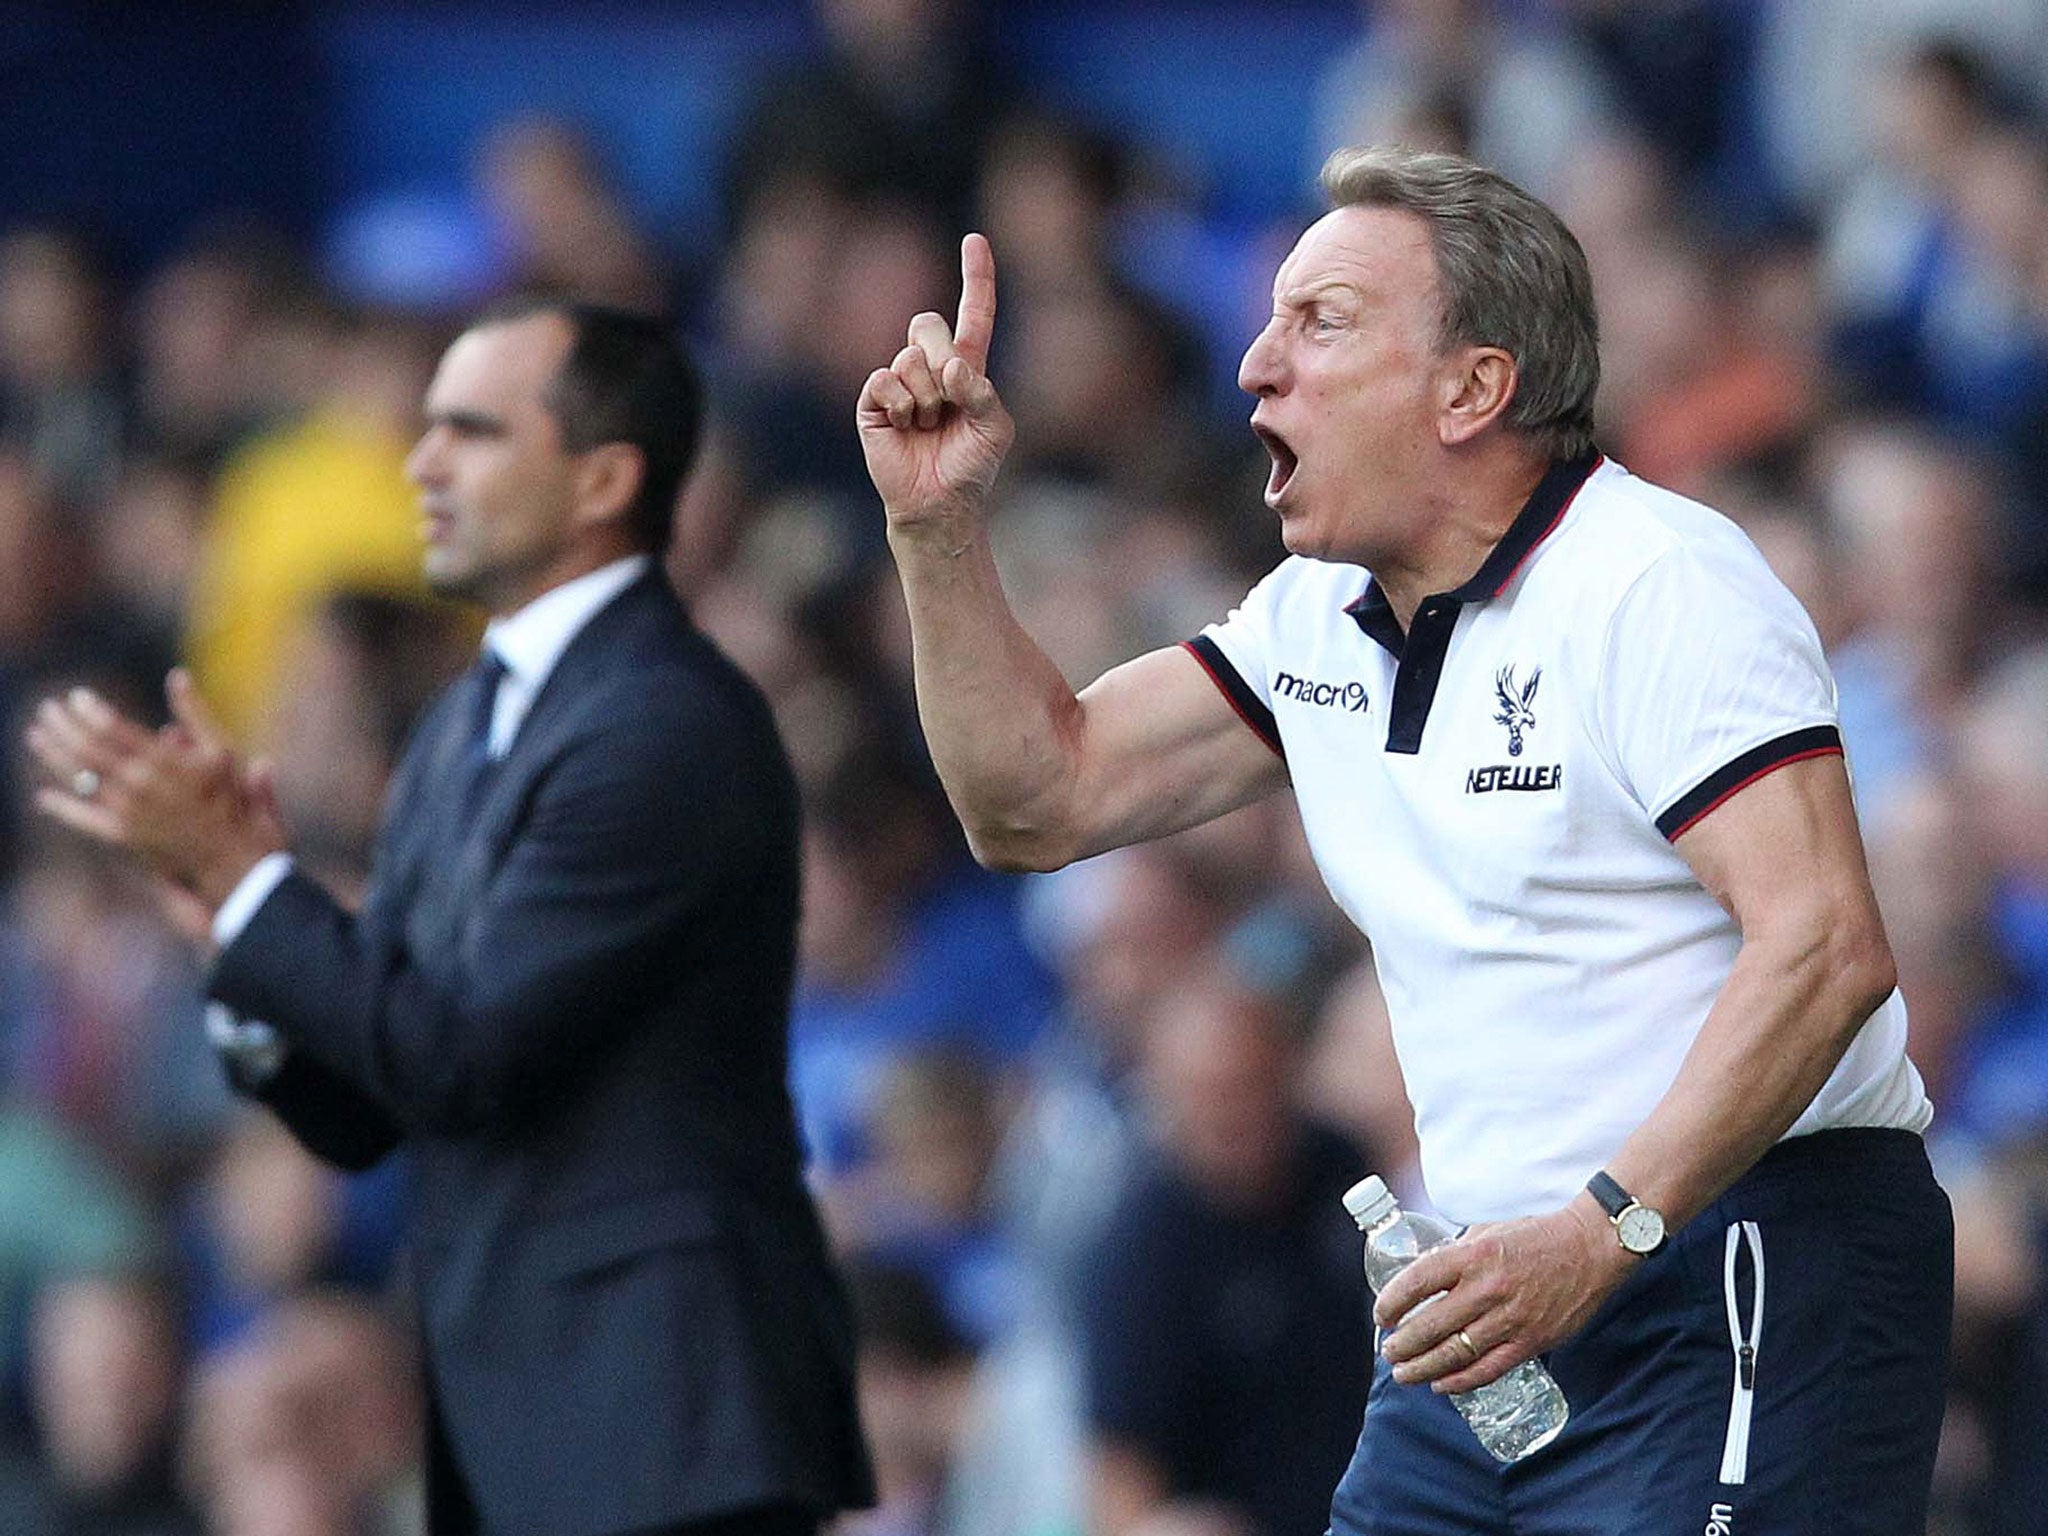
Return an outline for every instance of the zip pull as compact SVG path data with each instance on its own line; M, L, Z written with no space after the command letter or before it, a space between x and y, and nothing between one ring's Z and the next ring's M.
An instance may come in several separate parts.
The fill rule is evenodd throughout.
M1726 1487L1745 1483L1755 1400L1756 1365L1762 1328L1765 1282L1764 1254L1760 1226L1754 1221L1741 1221L1728 1225L1724 1251L1724 1297L1735 1371L1719 1481ZM1737 1256L1745 1243L1751 1255L1753 1297L1746 1325L1739 1303L1737 1280Z

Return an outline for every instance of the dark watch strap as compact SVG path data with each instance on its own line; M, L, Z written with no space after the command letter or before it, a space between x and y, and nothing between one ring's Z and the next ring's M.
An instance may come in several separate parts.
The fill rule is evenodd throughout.
M1634 1198L1617 1183L1606 1171L1602 1170L1591 1176L1586 1187L1611 1220L1617 1219L1628 1206L1635 1203Z

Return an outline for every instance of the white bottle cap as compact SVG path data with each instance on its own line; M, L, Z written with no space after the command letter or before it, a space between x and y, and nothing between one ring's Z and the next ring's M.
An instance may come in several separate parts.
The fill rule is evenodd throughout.
M1397 1209L1397 1201L1383 1180L1378 1175L1369 1175L1348 1190L1342 1198L1344 1207L1361 1230L1365 1231Z

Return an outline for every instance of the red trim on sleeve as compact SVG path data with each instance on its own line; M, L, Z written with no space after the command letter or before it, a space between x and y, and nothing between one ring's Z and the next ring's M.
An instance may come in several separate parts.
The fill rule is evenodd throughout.
M1254 716L1237 695L1237 689L1244 686L1241 680L1233 676L1227 679L1221 675L1191 639L1180 642L1180 647L1195 660L1232 709L1263 744L1284 762L1285 754L1278 741Z
M1725 790L1667 834L1667 840L1674 842L1713 811L1742 790L1781 768L1805 760L1830 756L1844 756L1843 748L1837 744L1799 752L1761 767Z

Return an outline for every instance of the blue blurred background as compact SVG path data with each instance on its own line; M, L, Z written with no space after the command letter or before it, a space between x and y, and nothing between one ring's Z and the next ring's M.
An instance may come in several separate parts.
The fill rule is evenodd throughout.
M0 3L0 716L11 742L37 697L83 680L147 713L182 660L248 749L271 756L301 858L341 891L359 890L385 780L420 707L469 657L476 619L427 598L404 456L437 351L480 304L523 289L561 289L670 314L712 381L712 427L667 566L695 615L769 694L804 786L806 903L790 1072L816 1189L853 1282L866 1344L861 1385L885 1500L850 1536L1314 1536L1357 1429L1369 1343L1358 1241L1335 1197L1368 1168L1426 1202L1368 945L1329 904L1285 800L1046 878L998 879L968 860L918 735L902 612L851 425L854 394L920 308L952 309L962 231L991 233L1003 299L992 370L1021 427L1000 491L999 558L1017 612L1075 682L1219 617L1280 556L1234 371L1332 147L1391 137L1487 159L1559 208L1587 248L1603 317L1601 444L1630 467L1733 515L1811 611L1833 663L1872 867L1938 1117L1932 1142L1958 1211L1958 1327L1931 1531L1947 1536L2048 1534L2048 10L2037 0L1012 0L736 0L729 4ZM342 1180L228 1097L200 1031L197 965L132 876L29 814L20 752L0 753L0 1532L394 1536L420 1529L400 1163Z

